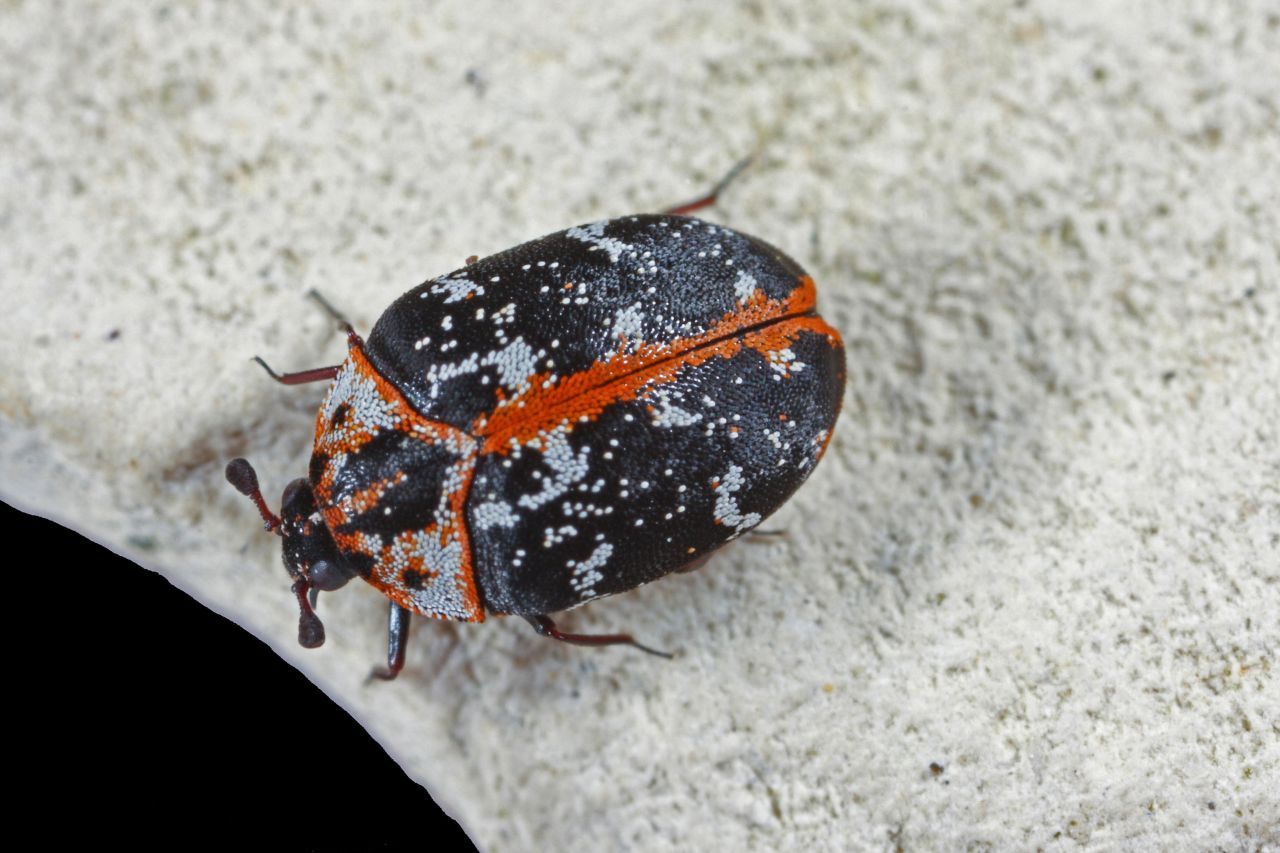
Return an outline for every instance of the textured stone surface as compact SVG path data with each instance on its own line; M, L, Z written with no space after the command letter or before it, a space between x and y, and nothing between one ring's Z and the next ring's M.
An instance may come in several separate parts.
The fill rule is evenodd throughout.
M1280 12L1272 2L786 3L467 3L332 4L266 11L262 4L7 4L0 12L0 281L8 316L0 347L0 492L128 552L275 645L363 720L488 850L676 849L1127 845L1230 849L1280 845L1280 427ZM276 547L220 475L227 457L250 456L272 494L304 470L318 389L274 387L246 361L256 352L289 369L335 361L343 342L301 295L319 287L366 329L394 295L464 259L599 216L656 208L696 193L745 151L761 157L711 217L783 246L816 276L825 314L845 333L851 362L845 412L826 462L775 522L787 538L736 546L705 568L566 616L574 630L628 629L680 659L562 648L532 637L524 624L419 625L402 683L374 691L361 682L384 642L383 601L368 589L347 591L326 601L327 647L302 653Z

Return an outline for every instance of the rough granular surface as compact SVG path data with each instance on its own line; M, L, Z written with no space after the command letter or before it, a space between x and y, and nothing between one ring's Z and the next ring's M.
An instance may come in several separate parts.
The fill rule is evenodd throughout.
M353 712L488 850L994 848L1270 849L1280 844L1280 161L1280 15L1273 2L869 2L504 4L473 0L432 4L75 4L7 4L0 14L0 279L7 321L0 343L0 493L126 552L272 644ZM316 287L368 330L395 296L479 256L567 227L685 201L752 150L758 160L708 217L782 247L817 280L820 310L845 338L849 369L843 413L823 464L769 525L787 535L737 543L705 566L565 615L571 631L629 630L678 659L553 645L514 620L418 626L400 684L372 690L363 678L385 651L385 599L364 587L325 600L329 643L314 653L294 646L296 618L273 541L221 474L231 456L251 457L271 494L305 471L321 388L274 386L247 359L256 352L289 369L336 363L344 341L302 295Z

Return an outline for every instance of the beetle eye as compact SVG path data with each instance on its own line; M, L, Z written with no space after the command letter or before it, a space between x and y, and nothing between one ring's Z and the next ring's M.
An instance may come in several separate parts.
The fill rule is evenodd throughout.
M312 564L308 573L308 578L312 588L323 591L331 591L341 588L350 580L352 575L344 571L331 561L325 560L319 560Z
M282 513L287 514L299 500L310 497L311 487L308 481L304 478L299 478L288 483L282 495ZM307 506L305 514L310 514L311 500L306 500Z

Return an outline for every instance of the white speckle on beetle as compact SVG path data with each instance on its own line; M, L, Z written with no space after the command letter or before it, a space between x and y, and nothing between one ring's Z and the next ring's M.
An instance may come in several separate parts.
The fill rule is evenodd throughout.
M596 547L588 558L577 565L570 580L570 584L574 590L578 592L584 601L596 596L594 585L604 577L600 569L604 567L613 553L613 546L605 541Z
M613 336L618 339L627 341L633 350L642 342L644 313L639 302L635 302L615 314L613 325Z
M643 401L650 404L652 408L650 419L653 425L662 428L669 428L690 426L701 421L703 417L701 414L684 409L672 402L675 397L672 389L659 385L654 385L642 396Z
M619 240L603 236L608 221L598 221L586 225L568 229L565 233L567 237L587 243L608 253L611 263L616 263L622 254L632 250L632 246Z
M457 278L443 277L435 280L431 287L421 293L420 298L426 299L433 295L445 295L444 303L448 304L460 301L470 297L483 294L485 288L463 276Z
M760 523L761 517L757 512L742 514L734 494L740 491L743 485L743 468L733 464L724 475L713 482L713 488L716 492L716 502L714 510L714 516L717 522L734 528L735 535Z
M572 486L585 477L590 468L588 460L589 448L584 446L575 454L570 446L566 433L566 428L560 427L548 434L542 454L543 461L550 470L550 478L543 478L541 491L531 495L522 495L517 502L520 506L535 509L561 496Z
M520 519L509 503L499 500L491 500L479 504L472 509L471 513L472 523L476 529L487 530L496 527L508 529L513 528Z

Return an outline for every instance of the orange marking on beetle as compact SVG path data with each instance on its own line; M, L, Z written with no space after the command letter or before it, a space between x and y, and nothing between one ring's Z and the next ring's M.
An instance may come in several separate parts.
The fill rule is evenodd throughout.
M469 435L445 423L424 418L405 398L396 386L387 380L370 364L360 347L352 347L347 361L360 380L372 383L378 398L384 406L384 413L395 419L395 424L379 428L407 434L424 441L438 441L461 447L468 443ZM361 429L351 423L349 413L342 425L336 425L323 417L324 406L317 418L315 434L315 449L330 457L343 453L355 453L374 438L379 430Z
M353 516L360 515L372 508L376 507L388 489L405 481L406 477L403 471L398 471L395 475L375 482L366 487L347 496L338 502L333 508L341 514L343 523L349 522Z
M809 331L826 337L833 346L840 346L838 333L820 317L815 315L795 318L754 330L743 336L743 345L765 354L788 348L800 331Z
M594 420L607 406L636 399L647 389L672 382L684 368L696 366L716 357L730 358L746 347L765 353L788 346L797 332L807 329L831 336L835 333L820 317L804 315L814 308L816 298L813 280L806 275L784 300L772 300L758 290L736 308L701 333L667 343L640 343L628 352L626 339L612 355L553 384L547 372L530 376L528 390L510 399L500 398L492 413L472 424L472 433L484 441L480 452L506 454L511 448L563 425ZM761 326L740 336L735 333Z
M430 579L441 573L409 550L418 535L435 536L442 550L455 543L459 550L456 578L458 596L466 621L483 621L484 615L475 583L465 513L465 506L473 475L476 455L474 438L452 426L422 417L395 386L374 369L360 346L353 346L342 369L354 372L358 381L370 383L378 400L380 417L390 423L362 426L349 415L340 424L323 417L325 406L317 418L315 450L331 459L324 467L319 482L313 484L321 513L337 545L343 552L364 553L375 562L368 581L386 596L414 613L437 618L459 619L457 615L420 611L403 579L406 568ZM403 471L339 500L334 500L334 482L339 466L332 461L337 454L354 455L383 431L397 432L427 443L444 443L458 455L452 471L458 485L445 495L445 505L431 510L445 519L444 525L437 519L416 530L401 531L390 543L379 543L362 534L340 532L353 516L375 507L385 490L407 478Z

